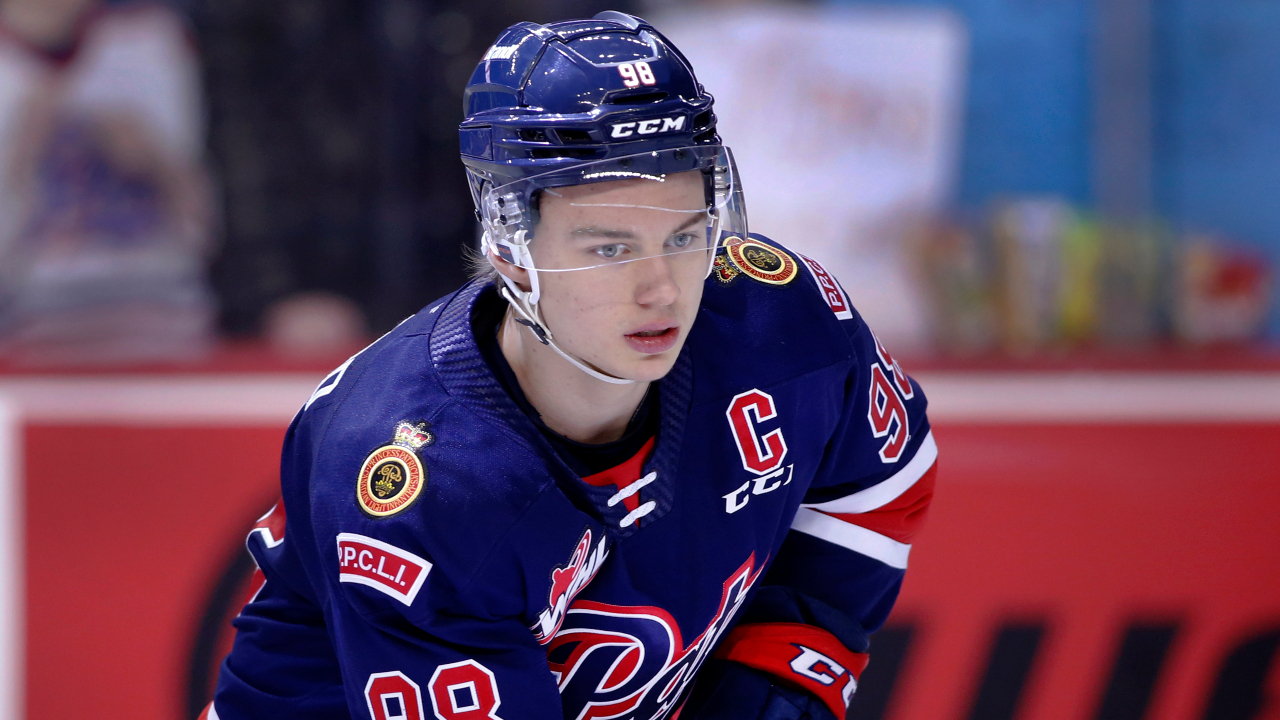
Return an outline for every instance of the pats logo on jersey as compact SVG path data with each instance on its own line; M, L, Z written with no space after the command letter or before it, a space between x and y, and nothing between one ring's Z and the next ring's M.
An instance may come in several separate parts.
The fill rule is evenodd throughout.
M670 613L656 606L619 606L580 600L570 609L564 624L547 648L548 663L559 687L565 717L583 720L614 718L658 719L668 717L741 608L761 573L753 553L723 584L719 607L699 636L685 646L679 626Z
M586 528L568 564L552 571L548 607L539 614L538 623L531 628L540 644L547 644L559 629L574 598L597 574L608 554L607 539L602 536L598 544L592 549L592 531Z

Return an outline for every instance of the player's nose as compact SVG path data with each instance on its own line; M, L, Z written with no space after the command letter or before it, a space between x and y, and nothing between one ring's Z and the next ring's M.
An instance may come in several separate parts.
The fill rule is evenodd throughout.
M676 278L674 262L672 256L656 255L631 264L635 265L635 301L641 305L656 305L663 306L673 304L680 294L680 288Z

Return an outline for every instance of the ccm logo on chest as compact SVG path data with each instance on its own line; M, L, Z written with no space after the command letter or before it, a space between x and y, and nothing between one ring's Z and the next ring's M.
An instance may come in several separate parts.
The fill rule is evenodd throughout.
M337 537L340 582L360 584L377 590L392 597L406 605L411 605L422 586L432 567L430 562L414 554L381 541L354 533L340 533Z
M752 495L763 495L791 482L794 464L782 466L787 453L787 445L780 427L762 434L760 425L777 417L776 405L771 395L758 389L753 389L733 397L726 413L744 469L757 476L733 491L723 496L726 502L725 512L732 514L746 506Z
M634 122L618 123L611 126L611 138L624 138L639 135L643 136L661 133L674 132L683 130L686 118L682 116L651 119Z

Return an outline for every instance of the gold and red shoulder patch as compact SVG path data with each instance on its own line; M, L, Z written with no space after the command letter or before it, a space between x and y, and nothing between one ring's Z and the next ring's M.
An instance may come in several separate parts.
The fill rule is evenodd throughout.
M375 449L365 460L359 472L356 493L357 501L364 512L374 517L384 517L398 513L410 505L426 485L427 473L415 451L434 443L435 435L430 429L429 423L404 420L397 424L390 444Z
M733 283L734 280L741 275L741 271L736 268L729 260L726 254L718 253L714 256L712 273L718 282L727 286Z
M356 493L357 501L364 512L374 517L386 517L405 510L418 496L425 486L427 477L422 463L414 452L403 446L392 444L377 448L365 460L359 472Z
M396 427L392 443L415 451L433 443L435 439L434 433L428 429L430 424L423 422L414 423L409 421L401 421Z
M726 255L732 263L733 269L760 282L775 285L787 285L797 277L798 266L795 260L786 252L753 239L739 240L731 239L725 243Z

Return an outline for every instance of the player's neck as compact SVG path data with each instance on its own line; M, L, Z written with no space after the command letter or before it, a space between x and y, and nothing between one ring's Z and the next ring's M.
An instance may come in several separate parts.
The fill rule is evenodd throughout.
M644 398L648 383L640 382L623 385L609 384L589 376L537 341L529 330L515 323L509 311L502 322L499 332L499 345L529 403L537 410L548 427L571 440L587 443L603 443L617 440L623 436L629 421Z

